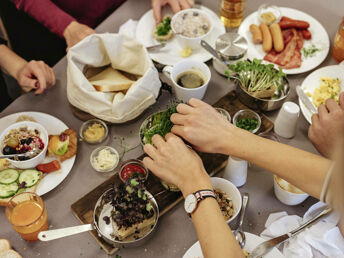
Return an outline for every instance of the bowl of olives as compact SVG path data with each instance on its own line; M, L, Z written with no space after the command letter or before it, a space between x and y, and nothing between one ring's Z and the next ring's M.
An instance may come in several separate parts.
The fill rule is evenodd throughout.
M21 169L33 168L42 163L45 158L49 140L47 131L43 126L37 123L33 122L24 121L24 122L15 123L10 126L3 131L0 136L0 153L4 155L17 154L21 154L29 152L34 152L34 154L29 156L23 157L18 157L8 158L7 160L14 166Z

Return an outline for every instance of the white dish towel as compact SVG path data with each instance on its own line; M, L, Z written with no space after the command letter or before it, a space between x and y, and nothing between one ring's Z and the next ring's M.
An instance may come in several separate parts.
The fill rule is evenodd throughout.
M285 243L283 247L283 255L288 258L309 258L313 257L320 258L339 258L344 257L344 239L340 232L339 228L337 226L340 217L336 214L332 214L305 230ZM268 218L265 225L266 229L261 233L261 237L265 239L270 239L279 236L299 227L303 223L312 218L320 209L324 208L325 204L321 202L318 202L311 207L305 214L303 218L295 215L289 215L285 212L273 213Z

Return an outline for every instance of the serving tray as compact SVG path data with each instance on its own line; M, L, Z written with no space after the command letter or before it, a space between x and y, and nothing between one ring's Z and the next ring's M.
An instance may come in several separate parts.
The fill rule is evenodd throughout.
M103 193L114 185L122 183L117 174L116 174L101 184L71 205L72 213L78 218L81 223L86 224L93 223L93 209L98 199ZM177 205L183 199L180 192L174 192L166 191L157 177L150 173L146 185L147 189L155 198L158 204L161 216ZM211 177L216 174L227 165L228 156L219 154L215 154L199 153L200 155L206 170ZM222 108L228 111L232 117L239 110L248 108L240 102L237 98L235 91L232 91L218 101L212 106ZM100 238L95 230L89 232L90 233L105 252L110 255L114 254L118 249L110 245ZM259 132L269 132L273 127L273 122L267 117L264 114L260 113L262 124ZM142 159L145 155L141 155L138 159Z

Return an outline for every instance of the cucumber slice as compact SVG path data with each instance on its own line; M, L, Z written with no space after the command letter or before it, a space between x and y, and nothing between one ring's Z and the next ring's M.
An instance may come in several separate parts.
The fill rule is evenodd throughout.
M24 182L25 182L25 186L26 188L34 186L40 180L41 176L41 172L38 171L33 169L27 169L29 170L25 170L20 174L19 179L19 184L21 184Z
M0 198L4 199L12 196L16 194L18 190L19 187L17 183L13 183L8 185L2 184L0 184Z
M6 169L0 172L0 184L4 184L8 185L13 183L17 180L19 176L19 172L17 170L13 169Z

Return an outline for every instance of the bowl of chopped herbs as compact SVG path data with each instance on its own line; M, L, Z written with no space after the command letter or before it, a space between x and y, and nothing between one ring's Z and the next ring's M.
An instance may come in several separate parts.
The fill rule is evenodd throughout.
M233 124L237 127L248 131L254 133L258 132L259 128L260 130L261 123L261 119L259 115L255 112L251 110L247 109L243 110L241 110L236 113L233 118Z
M273 64L266 64L262 63L262 60L254 59L253 61L249 60L244 60L228 66L226 73L229 81L233 79L236 86L239 100L248 107L257 110L270 111L280 108L289 94L290 90L289 84L286 76L280 68L277 70Z

